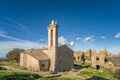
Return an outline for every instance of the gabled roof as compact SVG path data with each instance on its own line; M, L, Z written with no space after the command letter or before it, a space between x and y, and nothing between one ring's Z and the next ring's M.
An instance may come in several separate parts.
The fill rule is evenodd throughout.
M66 48L71 50L74 51L66 45L61 45L57 47L59 48L57 49L62 49ZM43 50L48 50L48 48L42 48L44 49L40 49Z
M62 46L58 46L59 51L60 49L63 50L68 49L72 51L74 51L66 45L60 45Z
M42 51L44 50L48 50L48 48L43 48L45 49L31 49L23 52L24 54L28 54L34 58L38 60L49 60L50 59L47 54ZM65 45L62 45L57 47L59 48L57 49L62 50L67 50L74 51Z
M24 52L25 53L26 53L33 57L34 58L38 60L48 60L49 59L48 55L47 55L43 52L41 51L43 50L37 49L31 49Z

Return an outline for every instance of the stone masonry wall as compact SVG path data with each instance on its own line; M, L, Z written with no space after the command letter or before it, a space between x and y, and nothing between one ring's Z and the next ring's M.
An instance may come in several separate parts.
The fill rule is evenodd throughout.
M28 62L27 66L28 70L39 71L40 71L39 60L36 60L36 59L29 55L28 54L28 59L27 64Z
M62 47L61 49L61 46L58 50L59 54L59 63L58 61L59 65L58 63L59 67L59 71L69 71L73 68L74 64L74 62L73 51L66 47Z
M20 66L22 66L26 67L27 65L27 55L29 54L21 53L20 54Z

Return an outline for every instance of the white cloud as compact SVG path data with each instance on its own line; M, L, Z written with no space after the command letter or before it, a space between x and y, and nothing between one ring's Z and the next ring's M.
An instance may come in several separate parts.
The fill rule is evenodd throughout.
M1 46L0 47L0 55L1 57L5 57L5 54L9 51L14 48L20 48L25 49L36 48L40 48L47 47L47 44L43 43L39 43L31 41L24 40L20 39L7 35L7 32L6 32L2 30L0 30L0 37L12 40L13 41L0 41L0 45L3 45Z
M74 46L75 44L76 43L72 41L68 43L70 46Z
M67 42L66 38L63 37L65 36L62 36L58 37L58 42L60 45L64 45L68 43Z
M43 43L39 43L31 41L23 40L10 36L3 34L3 36L0 36L1 37L2 37L13 40L15 41L0 41L0 45L3 45L1 46L0 47L0 57L5 57L6 53L12 49L15 48L27 49L36 48L43 48L47 47L47 44ZM72 41L70 42L66 41L68 40L62 36L58 38L60 39L58 40L60 45L66 45L64 44L68 45L73 46L76 44Z
M3 46L0 46L0 57L5 57L6 53L12 49L15 48L27 49L36 48L40 48L47 47L47 44L43 43L39 43L30 41L24 41L20 42L16 41L1 41L0 44L1 45Z
M74 46L75 44L73 41L69 42L64 36L60 36L59 38L58 36L58 41L59 45L67 45Z
M117 33L115 36L115 38L120 38L120 33Z
M106 36L100 36L101 39L106 39Z
M81 38L79 37L77 37L76 40L81 40Z
M88 42L89 41L94 41L95 40L93 35L85 37L84 41Z

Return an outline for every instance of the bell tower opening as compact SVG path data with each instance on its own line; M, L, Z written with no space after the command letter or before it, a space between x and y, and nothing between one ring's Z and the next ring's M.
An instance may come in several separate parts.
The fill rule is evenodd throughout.
M53 44L53 29L51 29L51 37L50 35L51 39L51 47Z

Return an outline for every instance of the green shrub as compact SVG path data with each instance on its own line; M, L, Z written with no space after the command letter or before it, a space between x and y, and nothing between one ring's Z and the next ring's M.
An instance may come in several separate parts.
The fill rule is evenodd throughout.
M79 65L83 68L87 68L91 67L91 64L89 63L84 63L86 64L81 64Z

